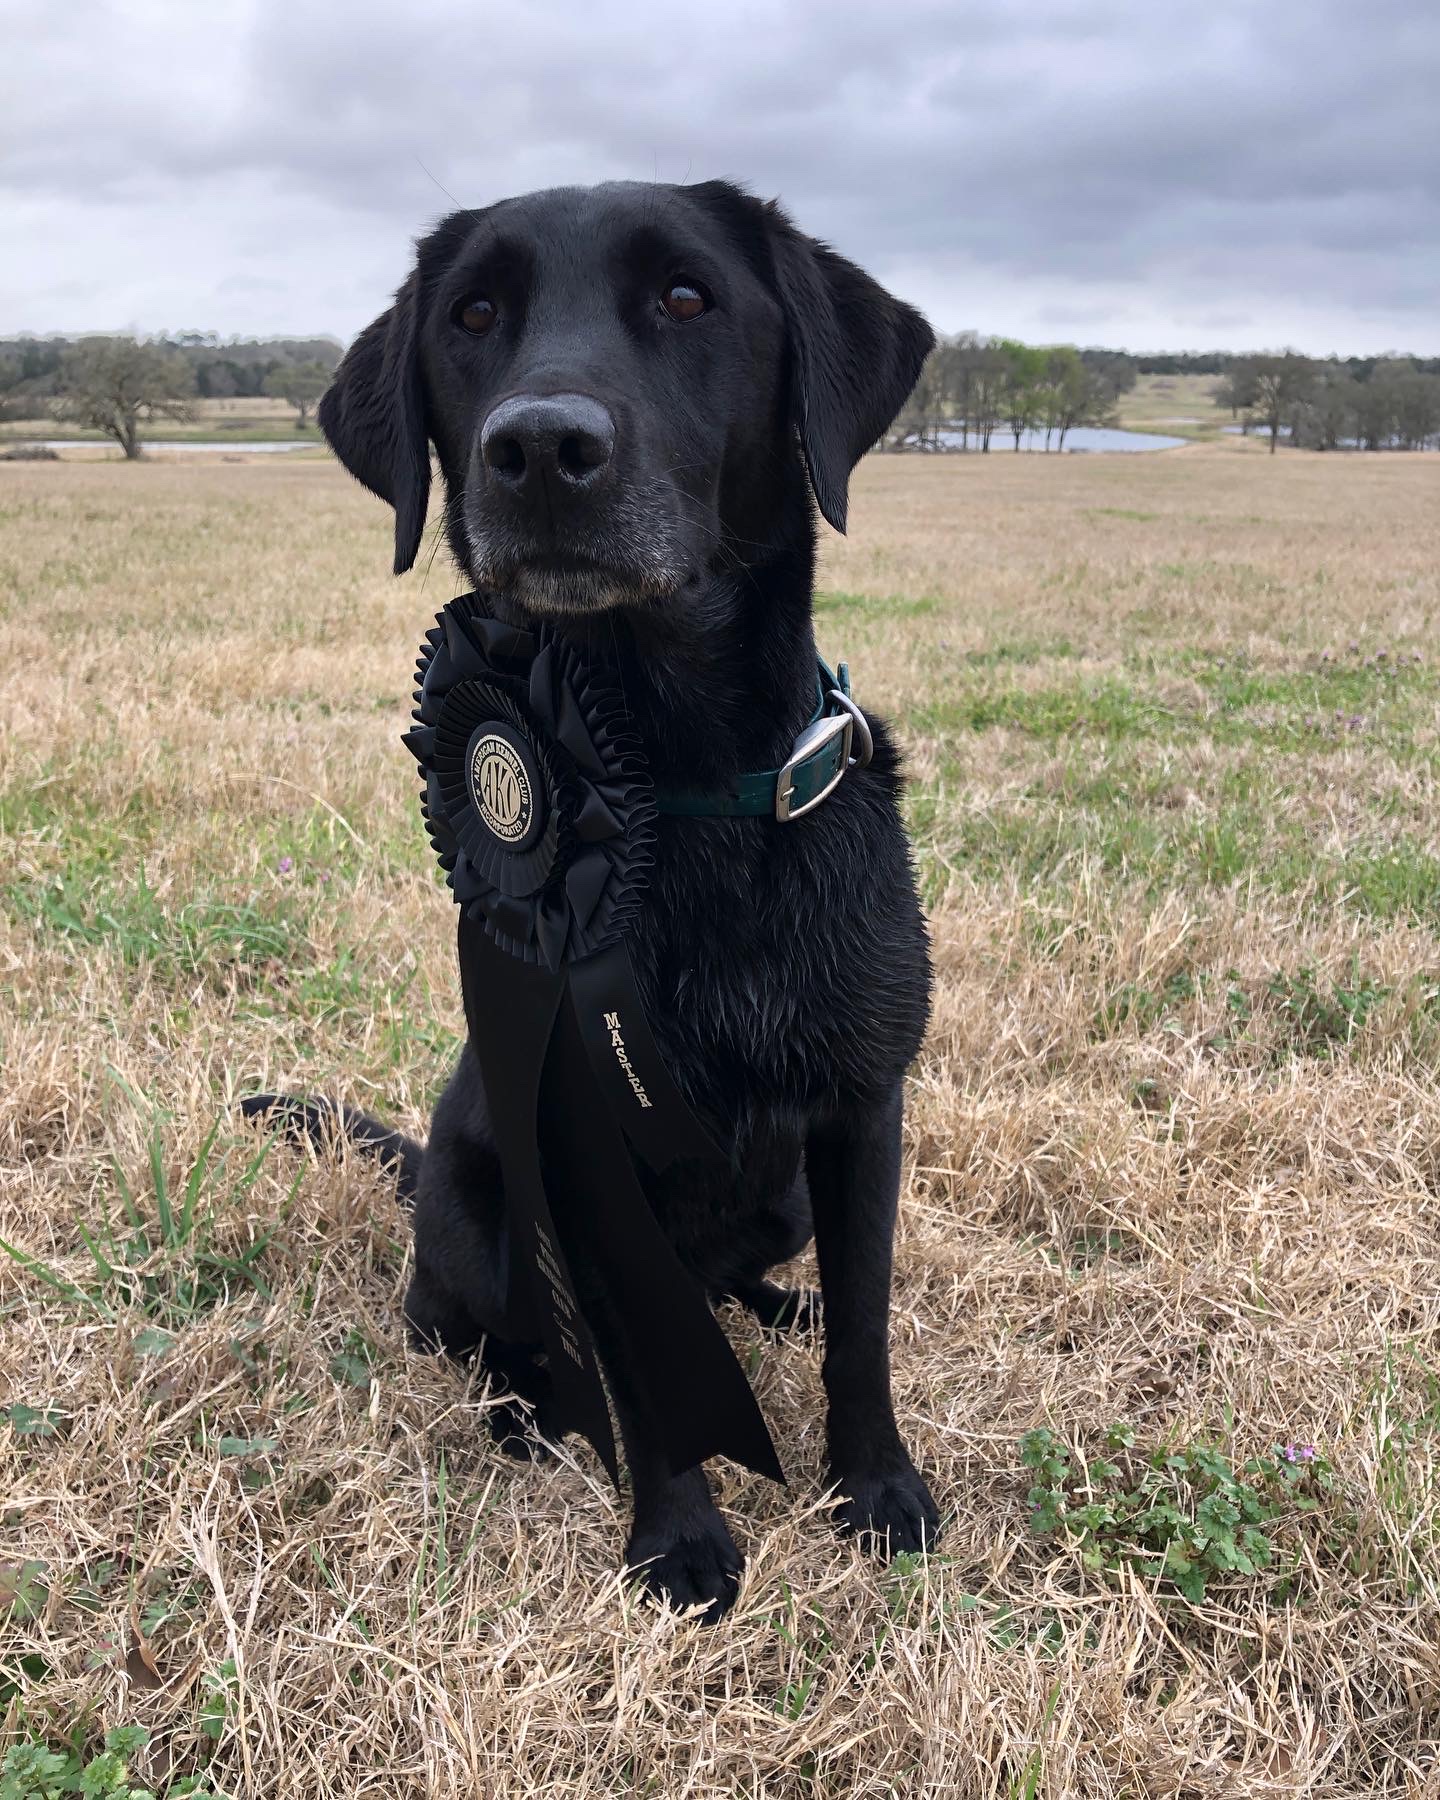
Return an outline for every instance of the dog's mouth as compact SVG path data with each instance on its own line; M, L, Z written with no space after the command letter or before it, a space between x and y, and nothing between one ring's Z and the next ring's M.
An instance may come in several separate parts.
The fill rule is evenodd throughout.
M503 594L516 606L539 617L574 617L644 604L662 597L667 590L658 586L642 572L624 569L574 556L546 556L478 570L485 586Z
M516 609L540 617L571 617L649 605L668 598L684 585L689 572L658 552L650 556L619 555L495 544L482 535L471 534L471 571L481 586L506 598Z
M588 508L588 516L559 516L537 520L517 517L493 492L467 490L461 515L468 568L479 585L506 599L516 613L544 618L573 618L621 609L645 609L680 595L698 566L701 546L669 487L653 484L644 487L624 486L602 507Z

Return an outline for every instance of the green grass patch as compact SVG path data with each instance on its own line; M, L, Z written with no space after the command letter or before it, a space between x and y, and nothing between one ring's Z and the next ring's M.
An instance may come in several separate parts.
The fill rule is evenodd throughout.
M177 903L150 888L143 867L132 880L94 881L89 870L71 865L46 880L14 882L3 891L11 913L38 931L54 933L87 948L111 946L130 964L150 963L164 974L198 976L219 987L235 976L251 976L274 964L293 966L309 956L305 917L288 895L256 896L237 902L203 891Z
M944 738L961 733L976 733L1000 727L1017 730L1050 742L1082 733L1095 733L1111 739L1162 735L1173 716L1156 697L1114 676L1097 680L1036 688L976 688L921 709L914 717L918 728Z
M1135 656L1128 676L1110 675L1031 688L968 683L912 715L915 728L946 739L1005 727L1050 745L1074 737L1099 737L1111 742L1132 739L1187 742L1204 736L1214 743L1316 752L1343 741L1376 744L1395 760L1437 761L1429 743L1417 749L1417 730L1435 721L1437 683L1428 671L1414 664L1280 671L1258 670L1195 654L1173 657ZM1183 674L1202 690L1198 699L1170 689L1161 694L1146 677Z
M241 1292L270 1298L264 1263L288 1208L288 1199L263 1231L248 1222L245 1202L277 1139L236 1134L221 1142L222 1119L217 1118L189 1163L176 1168L168 1148L169 1116L119 1081L131 1099L150 1113L143 1173L131 1173L112 1158L109 1202L99 1223L76 1222L75 1229L91 1260L92 1274L81 1284L61 1275L40 1259L1 1239L0 1249L43 1287L93 1316L109 1320L127 1308L139 1309L155 1324L141 1332L133 1347L140 1357L164 1358L174 1330ZM40 1437L53 1434L33 1422L64 1426L39 1395L27 1395L21 1403L22 1419L10 1421L19 1434ZM290 1189L292 1197L305 1173L301 1164Z
M1440 1022L1440 985L1434 977L1414 977L1400 989L1367 976L1354 961L1342 978L1330 978L1307 964L1295 970L1277 970L1260 978L1246 978L1233 969L1224 973L1180 967L1155 984L1124 982L1107 994L1092 1023L1092 1037L1100 1041L1128 1030L1184 1030L1183 1015L1206 999L1223 1001L1225 1026L1208 1034L1209 1047L1222 1050L1246 1043L1264 1043L1274 1063L1298 1056L1327 1059L1351 1044L1379 1007L1396 998L1402 1000L1405 1026L1417 1050L1431 1048Z
M813 610L816 615L858 615L884 619L921 617L937 613L941 603L934 597L875 596L836 591L820 591L814 597Z
M1208 807L1146 805L1151 796L1135 777L1098 769L1081 779L1073 793L1022 798L1018 803L981 811L942 805L938 790L916 787L908 798L908 815L926 898L933 904L953 871L980 881L1015 879L1046 894L1070 888L1084 865L1153 896L1252 882L1261 891L1290 894L1308 889L1306 904L1315 913L1338 907L1371 916L1432 922L1440 913L1440 860L1427 845L1400 831L1381 845L1356 846L1337 855L1316 848L1312 826L1298 806L1280 793L1268 804L1256 804L1256 776L1235 775L1236 794ZM963 769L950 765L944 781L948 793L964 792ZM1174 787L1173 774L1155 779L1158 787Z
M1032 666L1042 661L1069 659L1080 653L1068 638L1027 638L1009 641L985 648L966 652L960 660L967 670L973 670L1014 666Z

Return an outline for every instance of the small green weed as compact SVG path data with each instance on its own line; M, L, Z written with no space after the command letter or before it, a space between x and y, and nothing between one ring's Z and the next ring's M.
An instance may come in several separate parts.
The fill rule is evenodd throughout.
M216 1671L205 1673L202 1682L205 1697L200 1708L200 1727L205 1736L216 1743L222 1736L234 1705L238 1683L238 1671L234 1658L226 1658Z
M74 1749L57 1750L32 1739L10 1747L0 1765L0 1800L60 1800L69 1795L82 1795L91 1800L158 1800L153 1790L131 1778L130 1763L149 1742L149 1733L140 1727L120 1727L105 1733L103 1749L83 1760ZM223 1800L197 1778L186 1778L165 1787L163 1800Z
M770 1616L769 1623L789 1651L790 1679L783 1682L774 1703L775 1711L789 1722L798 1722L812 1696L820 1673L833 1658L835 1646L832 1635L818 1607L813 1604L806 1607L803 1619L790 1584L782 1579L780 1586L785 1614Z
M59 1434L64 1416L54 1409L40 1409L18 1402L0 1409L0 1418L4 1418L18 1436L37 1438L51 1437Z
M1327 1056L1335 1045L1348 1043L1364 1025L1375 1006L1389 997L1392 989L1352 970L1348 984L1324 984L1312 967L1304 967L1291 976L1280 971L1270 977L1265 990L1267 998L1286 1025L1289 1043L1300 1052Z
M1132 1429L1117 1424L1106 1433L1107 1456L1082 1461L1048 1428L1031 1431L1020 1441L1021 1459L1035 1478L1028 1495L1035 1534L1063 1534L1080 1544L1084 1567L1103 1576L1127 1567L1148 1580L1164 1579L1193 1604L1202 1603L1211 1584L1235 1577L1255 1577L1272 1565L1275 1553L1271 1533L1296 1513L1315 1510L1334 1485L1330 1463L1310 1445L1289 1445L1248 1460L1239 1471L1222 1451L1206 1445L1160 1446L1145 1455L1136 1456Z
M1143 1032L1173 1012L1179 1006L1193 999L1198 991L1197 976L1182 968L1171 973L1158 989L1131 982L1123 983L1110 994L1097 1013L1091 1033L1097 1038L1107 1038L1131 1022Z

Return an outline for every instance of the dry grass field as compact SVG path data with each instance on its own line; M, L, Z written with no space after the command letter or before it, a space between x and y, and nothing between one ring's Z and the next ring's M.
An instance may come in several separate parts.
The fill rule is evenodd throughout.
M452 910L424 843L402 732L415 642L452 587L448 566L392 582L386 511L325 462L70 463L0 466L0 1332L0 1740L93 1750L110 1726L149 1730L131 1775L154 1791L281 1797L1066 1797L1440 1794L1440 617L1440 457L1279 455L1221 442L1159 456L874 458L857 474L850 539L826 544L818 637L904 730L938 979L933 1025L911 1083L894 1333L899 1415L948 1519L937 1554L887 1571L832 1537L823 1512L819 1351L726 1316L793 1474L789 1493L723 1466L719 1497L750 1564L735 1612L715 1630L639 1603L617 1579L621 1509L588 1450L527 1469L491 1448L482 1388L402 1344L407 1227L383 1180L357 1160L311 1160L236 1130L234 1098L263 1084L341 1094L418 1129L459 1039Z
M1228 412L1217 407L1215 400L1218 377L1202 375L1141 375L1133 387L1119 397L1118 416L1121 426L1144 431L1154 431L1187 438L1202 439L1216 437L1231 420Z

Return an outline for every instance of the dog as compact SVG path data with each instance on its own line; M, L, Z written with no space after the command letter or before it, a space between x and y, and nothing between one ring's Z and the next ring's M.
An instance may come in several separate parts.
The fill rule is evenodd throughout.
M396 574L415 564L427 515L432 444L444 486L444 530L455 561L503 622L549 626L614 667L656 781L695 789L782 764L815 707L816 656L811 615L818 514L843 532L850 473L899 412L934 341L926 321L851 262L798 230L783 210L726 181L680 186L622 183L541 191L449 216L424 238L393 304L352 344L319 408L319 424L342 465L394 509ZM872 720L874 755L802 819L660 817L646 908L631 947L640 990L663 1056L685 1097L729 1155L713 1169L644 1173L646 1196L671 1245L714 1302L735 1299L775 1330L823 1317L828 1469L840 1526L890 1554L922 1551L936 1540L940 1517L895 1425L887 1344L892 1254L901 1168L902 1084L927 1024L929 944L899 809L901 770L889 731ZM506 1242L502 1179L477 1058L468 1044L437 1106L425 1147L350 1109L256 1096L251 1114L282 1110L312 1136L339 1126L388 1162L413 1209L415 1264L404 1310L414 1342L478 1361L509 1398L494 1414L505 1447L523 1453L545 1436L549 1380L536 1346L501 1340ZM733 1603L743 1563L700 1467L672 1472L633 1386L623 1333L581 1265L572 1272L615 1407L634 1494L625 1563L658 1595L713 1620ZM821 1295L785 1290L768 1277L814 1238Z

